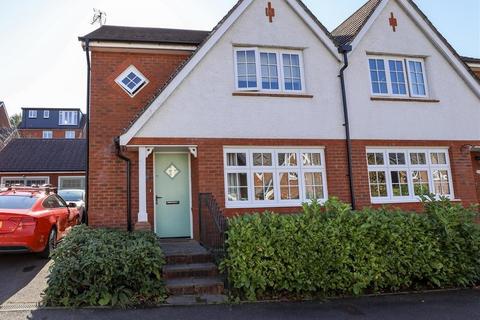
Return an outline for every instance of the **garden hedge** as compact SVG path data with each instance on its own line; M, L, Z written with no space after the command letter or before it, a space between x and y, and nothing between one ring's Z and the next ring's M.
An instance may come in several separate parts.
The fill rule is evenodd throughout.
M160 248L157 237L151 233L130 233L119 231L99 229L91 229L85 226L76 226L60 244L52 255L53 263L48 281L48 287L45 291L44 302L49 306L75 307L92 306L114 306L127 307L139 305L157 304L164 301L166 294L164 284L161 278L162 267L164 263L163 253Z
M388 209L369 209L353 212L349 206L333 198L322 207L316 203L304 206L303 214L291 215L279 215L270 212L230 218L227 245L227 256L222 263L222 268L227 271L230 284L236 293L251 300L279 295L309 296L358 295L366 293L420 289L471 286L480 280L480 231L474 220L478 210L474 207L464 208L445 199L438 201L431 199L424 203L424 214Z

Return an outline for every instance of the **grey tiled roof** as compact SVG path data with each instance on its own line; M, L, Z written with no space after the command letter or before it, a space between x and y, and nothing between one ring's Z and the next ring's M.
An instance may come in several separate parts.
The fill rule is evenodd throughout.
M332 35L337 45L342 45L350 43L354 40L369 19L375 11L378 6L382 0L370 0L366 3L348 18L334 30L332 31Z
M0 153L0 172L77 172L86 170L86 140L82 139L53 139L49 140L37 139L25 139L19 138L11 141Z
M79 37L79 40L83 41L87 39L95 41L133 42L150 43L159 43L182 44L198 45L209 35L209 31L192 30L157 28L131 27L121 26L115 26L105 25L92 32L82 37Z

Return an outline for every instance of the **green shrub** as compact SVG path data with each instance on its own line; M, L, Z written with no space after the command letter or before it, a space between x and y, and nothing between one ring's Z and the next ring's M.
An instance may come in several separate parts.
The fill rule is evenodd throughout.
M158 243L156 236L150 233L130 233L118 231L99 229L93 229L83 226L78 226L73 229L54 252L52 257L53 261L43 302L50 306L78 307L85 306L115 306L126 307L144 304L156 304L164 301L166 295L164 285L161 278L161 271L164 264L163 254Z
M299 296L312 295L357 295L369 292L395 291L414 289L472 285L480 280L480 230L474 223L475 209L465 209L446 200L436 201L431 199L425 203L425 215L385 209L367 209L357 212L351 211L349 206L333 198L322 207L316 203L304 206L302 215L278 215L270 212L230 218L227 245L227 257L222 263L222 268L227 271L231 285L239 294L253 300L260 297L287 294Z

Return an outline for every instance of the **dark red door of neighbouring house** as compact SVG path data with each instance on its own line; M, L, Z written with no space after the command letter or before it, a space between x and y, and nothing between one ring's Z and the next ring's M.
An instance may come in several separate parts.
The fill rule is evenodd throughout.
M472 155L473 168L474 172L476 189L477 193L477 201L480 202L480 152L473 152Z

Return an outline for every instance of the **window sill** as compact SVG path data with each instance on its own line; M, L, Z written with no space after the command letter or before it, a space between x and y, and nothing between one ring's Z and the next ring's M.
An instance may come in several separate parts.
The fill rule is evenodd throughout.
M393 200L389 199L387 200L371 200L371 204L374 205L391 205L410 204L421 203L422 201L418 199L415 200L411 199L406 199L408 200L403 199ZM460 202L463 200L457 199L449 199L453 202Z
M416 98L404 98L384 97L371 97L370 99L373 101L383 101L402 102L412 102L431 103L438 103L441 101L436 99Z
M296 207L300 208L302 207L304 203L311 203L311 201L307 201L305 202L297 202L275 203L267 203L263 204L257 203L252 204L252 203L241 204L235 203L226 203L225 209L254 209L275 208L296 208ZM324 204L326 200L318 200L319 204Z
M234 92L233 91L232 96L255 97L267 97L288 98L305 98L310 99L314 97L313 95L301 94L291 93L293 94L282 93L268 92Z

